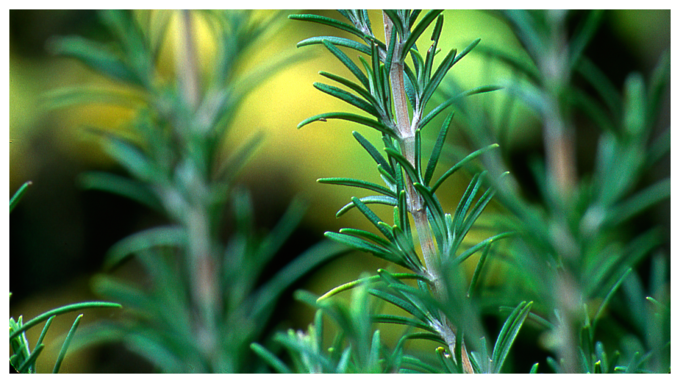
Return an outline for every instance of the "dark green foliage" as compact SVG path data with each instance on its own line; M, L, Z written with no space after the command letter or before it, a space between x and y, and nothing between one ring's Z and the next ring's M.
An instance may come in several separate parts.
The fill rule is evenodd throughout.
M45 347L43 340L54 319L59 315L89 308L121 308L121 304L108 302L85 302L64 306L48 311L24 323L22 315L16 320L11 316L9 320L9 337L11 354L9 359L10 363L10 367L19 373L36 373L36 361L39 356ZM53 374L58 372L68 350L73 337L79 324L82 314L80 314L75 320L63 343L53 369ZM26 331L43 322L46 322L32 352L26 335ZM13 210L25 193L28 186L32 185L31 180L22 185L18 191L10 198L10 212ZM10 299L12 295L10 291Z

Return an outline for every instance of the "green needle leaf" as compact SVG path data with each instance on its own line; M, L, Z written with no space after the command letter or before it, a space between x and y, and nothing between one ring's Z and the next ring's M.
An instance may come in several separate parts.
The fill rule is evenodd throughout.
M266 362L278 373L292 373L292 371L275 355L266 349L258 343L251 343L250 346L251 350L259 356Z
M312 122L319 121L325 122L328 119L339 119L354 122L371 127L383 133L394 136L393 130L387 127L379 121L374 120L354 114L341 112L331 112L329 113L320 114L309 118L299 123L297 128L300 128Z
M348 87L356 92L366 100L372 105L377 105L378 103L374 97L365 89L360 85L356 83L342 77L324 71L320 71L319 74L337 82Z
M28 181L23 184L15 194L11 197L10 202L10 214L12 211L23 197L28 187L32 185L32 181Z
M288 15L289 19L295 20L308 21L326 25L348 32L362 38L366 36L362 31L351 25L334 19L318 15L306 14L292 14Z
M499 334L492 354L493 368L493 373L500 373L503 365L511 347L524 322L530 311L533 302L521 302L506 320Z
M387 196L370 196L366 197L359 198L360 201L365 204L381 204L391 206L396 206L398 202L396 198ZM336 213L336 217L340 217L348 211L355 207L355 203L351 202L344 206Z
M24 373L28 372L32 368L34 368L34 364L38 357L44 349L45 345L41 343L37 346L27 359L15 370L20 373Z
M364 86L366 89L370 89L369 81L367 78L350 58L346 55L331 42L327 40L324 40L323 43L331 53L332 53L351 71Z
M122 308L121 304L108 302L100 302L95 301L91 302L86 302L73 304L60 307L41 314L27 322L10 333L10 339L11 339L17 336L54 315L59 315L70 312L88 308Z
M317 82L312 85L318 89L325 93L329 94L356 107L361 109L378 118L380 118L380 114L374 106L354 95L348 92L333 86Z
M424 184L429 186L431 180L438 162L443 147L445 142L448 131L454 115L454 113L451 113L442 126L436 141L430 158L427 165L424 177Z
M418 39L426 29L439 15L444 10L431 10L424 16L418 24L411 32L407 40L405 41L400 59L402 62L406 57L406 56L415 44Z
M53 371L56 374L59 370L67 351L70 344L77 328L83 316L83 314L78 315L66 337L66 338L58 355Z
M346 47L368 55L372 54L371 53L370 48L364 44L349 39L332 36L320 36L316 37L312 37L299 42L297 45L298 49L300 47L319 44L323 44L323 41L326 40L336 45Z
M396 194L391 190L385 187L369 182L355 179L347 178L322 178L317 180L317 182L327 184L340 185L361 188L369 190L392 197L396 200Z
M431 189L433 193L437 190L440 185L450 176L465 165L468 162L479 156L489 150L500 146L497 144L492 144L470 154L456 164L452 167L439 178L432 187Z

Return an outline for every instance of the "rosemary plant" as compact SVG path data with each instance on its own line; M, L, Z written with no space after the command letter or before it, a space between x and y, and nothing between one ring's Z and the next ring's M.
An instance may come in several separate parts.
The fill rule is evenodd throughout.
M235 184L235 178L262 138L256 135L226 160L220 150L234 114L245 95L275 70L291 62L293 58L285 57L244 75L238 75L236 69L243 57L276 26L280 13L259 21L251 11L171 12L141 12L107 11L101 13L101 19L115 37L114 45L104 45L76 37L64 37L51 46L57 53L75 58L109 78L132 89L138 97L135 116L127 130L133 137L105 133L101 140L105 151L129 173L131 178L100 172L85 173L82 180L85 187L119 194L137 201L167 217L168 224L133 234L113 246L107 255L106 266L112 268L132 254L142 264L151 281L149 289L105 274L95 278L95 291L125 304L127 317L123 322L103 322L89 329L88 338L82 338L80 345L105 340L121 340L163 372L257 372L259 360L251 357L249 344L266 336L266 325L282 292L301 276L324 261L345 251L344 247L328 242L320 243L277 272L271 279L258 283L266 266L277 253L302 218L305 204L296 199L271 232L263 235L256 227L249 192ZM205 17L216 37L218 51L215 65L203 75L198 69L192 27L195 17ZM175 78L166 78L157 69L160 49L171 17L178 17L179 30L176 54ZM57 91L53 96L54 103L60 105L91 101L93 93L111 104L126 98L115 92L76 87ZM235 227L227 243L222 240L227 225ZM222 215L230 206L232 218L225 220Z
M497 234L465 250L460 244L494 195L493 189L481 190L486 173L475 174L453 215L445 212L436 194L442 183L464 165L497 145L490 144L472 153L446 171L436 180L434 176L453 116L449 114L442 125L432 151L423 163L422 133L456 98L492 91L498 87L487 86L465 91L432 108L429 102L449 71L480 42L476 39L460 52L452 50L442 54L438 45L444 26L442 11L384 10L383 15L384 28L375 33L366 10L341 10L348 23L317 15L291 15L291 19L324 24L355 35L361 42L334 36L312 37L301 42L297 46L322 45L345 65L357 81L326 72L320 74L356 93L327 84L315 83L315 87L366 112L369 116L340 112L330 112L308 118L299 124L299 128L313 122L340 119L370 127L380 134L385 147L382 152L360 133L353 132L354 137L373 159L386 186L362 180L346 178L322 178L318 182L366 189L378 194L360 198L352 197L351 202L337 212L338 217L355 208L374 225L379 234L352 228L341 229L339 233L327 232L326 237L381 258L407 270L401 274L378 269L378 274L339 286L318 299L315 306L335 319L349 342L341 348L335 342L329 355L324 354L320 345L320 318L306 335L279 337L279 341L292 352L298 371L311 372L319 368L323 371L386 372L410 370L464 372L500 371L512 343L529 312L532 303L520 302L502 329L490 359L484 343L480 345L478 316L474 315L474 303L469 299L458 300L461 274L459 266L477 252L488 253L492 243L509 236L511 232ZM375 314L370 316L370 322L399 324L424 331L404 335L393 353L383 354L378 331L367 343L367 326L365 297L344 309L328 301L337 293L360 286L369 294L406 312L409 316ZM437 349L442 363L438 369L404 354L403 345L407 339L428 339L439 343L444 347ZM375 203L393 207L392 223L383 220L368 206ZM282 372L282 362L257 344L254 349ZM419 51L416 43L431 25L430 46L424 54ZM469 337L480 347L480 353L471 354L466 345ZM341 48L360 53L358 66ZM482 258L467 291L472 288L484 263ZM452 299L461 304L455 316L451 308ZM318 364L300 363L311 358ZM378 38L384 31L385 41Z
M324 72L319 73L354 92L318 82L313 86L366 112L370 117L349 113L326 113L306 119L298 127L317 121L344 119L378 130L385 148L382 152L360 133L352 133L375 161L386 186L349 178L323 178L318 182L362 188L379 194L353 199L337 213L338 217L356 207L375 227L379 234L350 228L326 236L405 268L408 272L389 272L385 270L335 288L317 299L300 292L300 298L318 309L314 323L304 332L291 330L274 338L286 351L293 367L257 343L251 347L278 372L501 372L512 345L527 317L547 340L542 346L551 350L546 362L553 372L670 372L670 308L667 261L661 252L652 260L648 291L636 270L641 261L665 242L657 227L634 237L626 224L634 217L669 196L669 178L635 192L643 174L669 151L668 131L649 143L669 76L668 56L663 56L647 88L641 74L630 74L622 96L601 71L583 54L602 17L602 11L591 12L570 37L566 30L567 11L510 11L495 13L508 22L532 60L529 64L504 51L481 46L482 54L500 59L516 73L503 86L510 95L496 124L492 123L488 114L462 96L498 89L490 86L462 92L446 73L480 41L475 41L458 54L452 50L435 66L439 41L444 25L441 11L383 11L385 41L376 37L366 10L339 11L350 23L315 15L294 15L290 18L326 24L358 37L358 41L336 36L311 37L297 46L323 45L347 67L357 81ZM495 142L502 142L514 107L521 102L535 109L544 124L545 162L530 163L541 197L538 205L526 199L523 186L510 172L506 153ZM446 108L454 109L477 149L433 181L435 169L447 146L445 140L454 112L447 117L424 165L421 132ZM575 112L581 113L602 130L593 173L580 177L575 162ZM477 156L483 159L482 173L475 174L453 215L445 213L437 197L438 188L447 178ZM461 241L495 194L504 209L495 219L501 232L465 250ZM492 351L488 349L481 312L511 312L499 332ZM436 351L440 364L408 353L404 346L409 339L428 339L442 344ZM478 288L479 276L490 258L510 266L502 282ZM387 347L371 324L387 323L404 325L406 329L394 348ZM331 317L339 331L328 349L323 349L323 316ZM407 312L408 316L382 314L368 301L369 296ZM478 251L481 255L470 282L458 267ZM394 207L393 223L387 223L368 205L381 204ZM424 55L414 44L433 23L431 43ZM332 296L356 288L348 306ZM594 97L574 84L578 76L596 91ZM340 48L361 53L359 66ZM621 326L633 326L637 335L622 336ZM626 323L607 317L608 309L619 313ZM485 179L492 184L475 202ZM502 238L507 239L492 249L490 244ZM539 363L534 363L529 372L539 372ZM432 100L442 100L434 108L427 105Z

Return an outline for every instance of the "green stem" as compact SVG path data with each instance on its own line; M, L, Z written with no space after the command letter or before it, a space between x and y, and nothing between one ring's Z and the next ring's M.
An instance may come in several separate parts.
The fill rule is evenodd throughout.
M177 42L177 51L176 72L178 77L180 88L184 97L185 101L192 111L195 111L199 102L199 89L198 72L196 62L196 58L193 40L191 13L189 10L182 10L180 14L181 18L180 24L181 28L180 37Z

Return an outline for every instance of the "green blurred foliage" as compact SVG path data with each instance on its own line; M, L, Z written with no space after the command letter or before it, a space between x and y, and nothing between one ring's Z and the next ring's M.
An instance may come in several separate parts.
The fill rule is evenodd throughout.
M93 298L87 291L88 276L100 270L104 254L113 243L129 234L154 225L159 217L115 196L83 191L76 184L77 175L86 170L120 170L105 156L86 126L119 131L132 116L130 108L92 105L51 112L45 109L43 95L54 88L77 83L90 83L105 87L117 86L73 60L52 56L44 48L52 35L77 34L105 41L109 38L90 11L11 11L10 15L10 123L9 176L11 192L27 180L33 180L34 187L10 219L10 289L14 294L9 313L31 317L56 305ZM321 79L318 68L346 76L347 70L331 56L310 53L310 57L281 71L247 97L233 126L243 127L231 133L226 150L230 151L256 132L265 132L265 142L241 178L252 189L257 221L272 227L292 197L300 193L311 202L297 241L312 244L325 232L345 227L370 228L358 212L351 212L339 219L334 218L336 210L347 203L353 191L315 183L317 177L346 176L377 181L371 160L349 134L355 127L348 123L331 120L323 126L310 126L298 131L295 125L309 116L331 110L351 110L345 103L320 93L310 84ZM607 12L602 27L586 53L602 68L610 68L616 87L623 88L624 75L635 69L649 74L661 51L670 46L670 10ZM507 26L488 12L471 10L445 11L447 23L441 49L462 48L479 37L483 43L526 60L526 54ZM309 278L306 288L320 294L361 274L384 266L384 262L353 255L335 261ZM515 129L506 138L512 160L519 162L540 149L540 123L527 108L519 108L513 117ZM288 22L245 67L244 71L278 54L295 49L295 43L306 38L331 33L325 26ZM509 72L474 51L450 73L464 88L493 84ZM199 14L196 25L201 67L209 66L214 58L214 39ZM450 208L460 199L468 178L456 175L441 189L442 204ZM661 204L646 220L670 226L669 204ZM293 302L289 312L303 312L307 315L290 319L301 328L311 321L311 311ZM485 96L493 115L507 95L500 93ZM171 77L173 60L163 58L161 71ZM134 276L140 273L133 264L117 272ZM379 11L370 12L373 25L382 25ZM172 57L173 41L165 41L165 57ZM453 128L449 142L466 142ZM664 162L652 172L667 174L670 167ZM671 123L668 109L661 118L661 125ZM102 366L77 367L72 369L97 371ZM503 269L486 273L492 282ZM320 11L314 13L333 17L333 11ZM472 239L486 238L484 233L472 234ZM379 136L366 135L371 140L379 143ZM94 311L85 321L98 315ZM269 190L277 189L276 198Z

